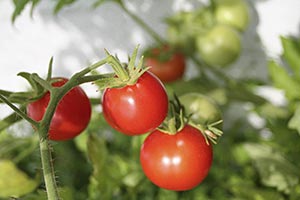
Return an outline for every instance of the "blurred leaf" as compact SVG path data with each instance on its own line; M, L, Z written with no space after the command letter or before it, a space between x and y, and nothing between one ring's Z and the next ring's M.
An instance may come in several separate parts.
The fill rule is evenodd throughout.
M39 185L39 181L31 179L23 172L17 168L13 162L9 160L0 160L0 197L7 198L12 196L17 197L19 197L23 195L31 192Z
M158 200L162 200L171 199L173 200L178 199L178 196L176 191L172 191L163 189L159 189L159 191L157 197Z
M289 128L297 130L300 136L300 105L299 103L296 107L295 113L294 114L290 120L289 121L288 126Z
M293 73L298 80L300 80L300 49L297 43L298 41L295 39L291 37L281 37L281 41L283 49L283 56L293 71Z
M266 145L262 145L257 143L244 143L244 147L253 161L256 168L261 178L261 182L265 185L271 187L276 187L280 191L289 194L291 190L299 181L299 171L296 166L295 166L286 159L277 151L271 147Z
M91 161L93 168L93 173L90 179L89 192L89 196L91 200L95 199L111 199L113 195L113 194L118 187L118 183L114 182L110 176L112 171L111 169L112 169L111 163L108 163L108 153L104 139L94 134L90 134L92 135L89 135L87 146L88 146L88 155ZM110 170L107 169L109 168Z
M12 22L14 23L17 17L21 14L27 4L31 3L31 16L32 14L34 9L40 1L41 0L13 0L13 2L15 6L15 7L12 17Z
M0 132L7 128L11 125L21 120L22 118L18 115L19 114L13 113L4 118L0 121ZM22 107L21 110L23 110Z
M276 87L284 90L287 97L287 98L292 100L300 98L300 92L299 87L300 89L300 83L299 83L293 79L283 67L279 65L274 61L270 61L268 67L270 76L273 82Z
M17 163L21 161L29 156L35 152L38 147L38 137L36 136L29 137L23 138L19 138L13 137L13 136L6 133L7 134L2 134L0 138L0 159L9 159Z
M277 119L284 118L285 118L289 116L289 110L288 112L287 108L281 107L276 106L270 103L266 103L259 107L257 107L258 111L264 118L270 119L273 118L271 119L279 118Z
M233 199L238 200L269 200L273 199L280 200L284 200L285 198L279 193L273 190L269 190L260 188L245 184L241 183L239 184L230 186L232 187L231 190L234 194L235 198Z
M54 9L54 13L57 14L62 8L75 2L76 1L78 0L58 0L58 1Z
M74 140L70 140L66 141L55 142L53 145L54 151L53 155L54 159L54 163L56 174L59 178L59 185L64 187L62 189L63 193L73 193L74 197L69 199L75 200L86 199L88 190L87 186L89 182L89 176L91 175L92 171L91 167L87 161L87 157L78 149L76 147Z

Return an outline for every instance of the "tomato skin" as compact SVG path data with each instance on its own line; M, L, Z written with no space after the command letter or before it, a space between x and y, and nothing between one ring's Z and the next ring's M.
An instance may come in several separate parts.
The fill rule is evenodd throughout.
M153 130L161 124L167 115L168 107L168 98L164 87L159 79L151 73L147 71L140 77L134 85L130 85L120 88L109 88L104 91L102 99L102 104L103 114L107 122L116 130L127 135L139 135Z
M196 40L196 44L199 54L203 61L210 65L215 66L219 66L223 67L235 61L240 54L241 50L241 42L240 35L234 29L229 26L225 25L218 24L213 27L204 35L200 35Z
M207 175L211 166L213 157L213 150L211 144L207 144L204 137L199 130L187 124L182 130L174 135L165 134L157 130L151 133L146 139L141 147L140 160L145 175L156 185L162 188L170 190L181 191L192 189L202 182Z
M183 77L186 68L185 57L182 53L178 52L179 51L170 54L172 55L165 56L168 58L164 59L159 59L160 54L168 53L169 49L168 47L165 47L161 48L153 48L151 52L152 54L153 55L145 56L144 63L144 65L152 67L148 70L156 75L162 82L166 83L175 81Z
M218 106L213 100L206 96L199 93L187 93L178 97L185 109L186 115L188 115L192 114L190 118L194 123L199 124L209 124L222 120L222 116L221 111Z
M81 87L78 86L73 88L62 98L57 107L51 122L49 132L49 139L58 141L63 140L68 140L73 138L78 135L86 128L89 123L91 116L91 105L88 97ZM27 115L33 119L37 121L42 120L50 99L50 94L48 91L43 97L33 102L28 104L27 109ZM60 87L66 83L69 80L65 78L52 78L57 81L52 84L53 87Z
M224 24L229 25L241 31L243 31L247 28L249 21L249 14L248 7L245 1L241 0L221 0L217 1L215 14L217 22Z

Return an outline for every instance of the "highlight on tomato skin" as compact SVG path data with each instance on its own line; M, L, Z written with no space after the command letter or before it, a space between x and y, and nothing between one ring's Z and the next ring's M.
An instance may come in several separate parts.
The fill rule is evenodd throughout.
M64 140L68 140L73 138L80 134L88 126L91 116L91 106L89 98L81 87L77 86L69 91L61 100L58 105L55 112L50 125L49 135L49 139L59 141ZM37 121L42 120L50 99L50 94L48 91L43 97L33 102L28 104L27 109L27 115L33 119ZM66 83L69 80L65 78L53 78L53 80L58 80L51 85L54 87L60 87Z
M175 81L181 79L185 73L186 65L185 55L181 52L177 50L173 49L166 45L163 45L165 46L153 48L148 50L148 53L145 54L144 62L145 66L149 66L150 67L149 71L156 75L162 82L167 83Z
M168 97L164 86L158 78L150 72L146 71L141 76L134 85L129 85L119 88L108 88L104 91L102 99L102 108L104 117L110 126L122 133L128 135L140 135L154 130L161 124L167 115L168 109Z
M146 139L141 147L140 156L140 161L144 172L150 181L159 187L170 190L179 191L183 191L192 189L199 185L204 180L208 173L212 164L213 156L212 144L207 144L203 135L199 130L187 124L182 130L173 135L167 134L157 130L151 133Z

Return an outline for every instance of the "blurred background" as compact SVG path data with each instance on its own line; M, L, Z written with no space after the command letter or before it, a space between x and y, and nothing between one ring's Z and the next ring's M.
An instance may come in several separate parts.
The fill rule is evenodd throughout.
M68 77L73 73L93 62L104 58L104 47L114 54L118 54L119 58L124 60L137 44L141 44L141 48L145 48L154 41L140 27L114 3L106 3L94 9L91 1L79 0L69 6L65 6L59 13L53 14L55 1L41 1L31 14L31 5L27 5L19 17L12 23L11 19L15 7L11 0L1 0L0 5L0 66L1 70L0 77L0 88L14 91L23 90L28 87L27 83L16 75L21 71L36 72L45 77L47 67L50 57L54 56L54 75ZM300 0L257 0L249 2L251 14L250 25L243 37L243 48L248 49L242 52L242 56L230 68L230 73L236 76L265 76L266 61L269 57L275 58L282 52L279 35L299 35L300 23ZM196 4L208 3L205 1L173 0L157 1L151 0L144 0L140 1L126 1L128 8L138 15L157 32L164 36L167 27L163 21L166 17L179 10L190 9ZM0 117L9 112L5 105L0 105L1 110ZM95 95L95 89L85 85L91 96Z
M187 60L186 71L183 77L173 82L165 83L168 93L175 91L178 96L197 92L203 98L196 102L202 108L197 110L207 118L213 117L213 122L223 119L223 125L218 127L225 133L214 147L214 160L208 176L199 186L192 190L183 192L170 191L157 187L148 180L142 171L139 161L140 148L147 134L130 138L111 128L101 114L100 93L96 85L86 84L81 85L93 100L93 115L90 123L84 132L72 140L56 142L52 141L56 175L64 199L131 199L216 200L296 200L300 199L300 139L300 89L300 0L227 0L231 2L246 5L247 12L237 12L241 17L234 18L239 21L245 13L249 16L249 23L245 23L243 28L232 26L224 31L224 22L216 20L217 6L207 12L202 10L211 2L228 2L224 0L163 0L90 1L80 0L13 0L1 0L0 5L0 89L12 91L26 91L30 86L23 78L16 76L20 72L36 73L45 78L50 57L54 57L53 76L69 77L76 72L105 57L104 49L117 56L122 61L126 62L136 45L140 44L140 56L146 49L158 44L155 38L129 15L137 16L161 37L184 52ZM0 132L0 199L13 196L31 200L46 199L38 149L39 138L30 125L24 121L17 123L19 119L15 116L3 118L13 111L2 103L0 109ZM213 40L213 36L222 37L216 43L215 54L205 57L205 41ZM98 70L103 73L112 70L108 65ZM206 36L216 27L220 27L208 40ZM32 10L31 2L39 2ZM179 34L170 34L173 27ZM125 2L123 8L115 2ZM185 102L184 106L187 108L193 103ZM103 2L98 6L94 6L94 2ZM179 11L187 11L182 16ZM7 176L7 171L11 172L12 176ZM0 92L10 97L6 92Z

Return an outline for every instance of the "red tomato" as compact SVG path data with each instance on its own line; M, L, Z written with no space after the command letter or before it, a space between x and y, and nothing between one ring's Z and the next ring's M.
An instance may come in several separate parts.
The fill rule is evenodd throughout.
M104 91L102 102L103 112L106 121L115 129L127 135L136 135L145 133L153 130L161 124L167 115L168 107L168 98L164 87L158 78L146 71L137 81L134 85L130 85L120 88L109 88Z
M146 66L150 66L151 67L149 71L156 75L161 81L166 83L181 79L185 71L186 65L185 60L185 56L181 53L177 51L173 51L168 48L169 47L163 46L165 47L157 48L153 48L148 56L146 54L144 62Z
M91 114L91 105L89 99L83 90L78 86L72 89L62 98L57 107L54 115L51 122L50 126L49 135L49 139L54 140L65 140L72 139L83 131L87 126L90 120ZM50 99L50 94L48 91L42 98L34 102L30 103L27 107L27 112L28 116L37 121L42 120ZM53 78L58 80L51 85L54 87L60 87L66 83L69 80L65 78Z
M170 135L156 130L149 135L144 142L141 149L140 158L142 168L145 174L153 183L162 188L170 190L181 191L192 189L202 182L207 175L212 164L213 152L211 144L207 144L204 137L199 130L187 124L182 130L174 135Z

